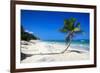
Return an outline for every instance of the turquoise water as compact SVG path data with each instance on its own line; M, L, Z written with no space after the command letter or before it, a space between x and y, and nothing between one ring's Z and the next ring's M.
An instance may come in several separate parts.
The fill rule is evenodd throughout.
M80 48L82 49L89 50L89 40L75 40L77 41L72 41L71 47L77 48L81 49Z
M71 43L70 47L80 49L88 50L89 52L89 40L73 40ZM45 42L54 44L55 43L62 44L62 45L67 43L63 40L45 40Z

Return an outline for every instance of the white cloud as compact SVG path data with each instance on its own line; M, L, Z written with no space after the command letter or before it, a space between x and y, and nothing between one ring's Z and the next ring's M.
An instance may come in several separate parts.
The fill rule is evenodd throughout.
M33 34L33 32L26 30L24 31L29 33L32 34Z

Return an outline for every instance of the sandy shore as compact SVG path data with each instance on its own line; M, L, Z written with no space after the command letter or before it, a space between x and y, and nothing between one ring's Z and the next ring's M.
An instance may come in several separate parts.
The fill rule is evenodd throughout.
M23 63L27 63L42 62L46 62L61 61L68 61L81 60L85 60L89 59L89 51L88 51L81 49L73 48L69 47L68 50L63 53L61 53L64 49L65 51L66 45L62 44L64 45L56 43L51 43L53 44L48 43L38 40L31 40L30 42L22 41L21 42L21 53L26 54L24 55L28 56L20 62ZM26 55L31 55L29 56ZM55 54L56 53L58 54Z

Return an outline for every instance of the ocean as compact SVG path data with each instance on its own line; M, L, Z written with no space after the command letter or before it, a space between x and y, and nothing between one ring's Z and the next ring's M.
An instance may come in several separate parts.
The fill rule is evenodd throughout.
M90 48L88 47L90 47L89 42L89 40L85 40L84 39L80 40L72 40L70 47L72 48L83 49L89 51ZM46 40L43 42L45 42L52 44L56 44L54 43L59 44L65 45L67 43L63 40Z

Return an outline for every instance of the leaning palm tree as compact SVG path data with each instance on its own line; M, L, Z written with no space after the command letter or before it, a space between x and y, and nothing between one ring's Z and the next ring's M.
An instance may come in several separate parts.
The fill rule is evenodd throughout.
M76 18L68 18L70 19L66 19L64 20L64 24L63 28L59 29L61 30L59 31L66 34L65 40L67 45L66 49L61 52L64 53L69 47L75 34L78 33L82 33L81 29L80 28L80 23L76 21Z

